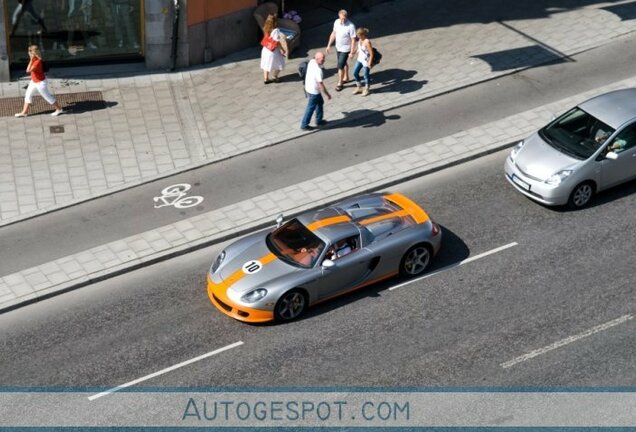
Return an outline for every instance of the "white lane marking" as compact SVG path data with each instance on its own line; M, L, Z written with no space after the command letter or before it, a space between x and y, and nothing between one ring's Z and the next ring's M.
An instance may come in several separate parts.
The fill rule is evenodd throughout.
M103 396L105 396L147 380L172 371L220 353L234 348L244 344L241 340L234 343L183 362L164 369L146 376L137 379L89 397L88 396L89 401L92 401Z
M499 252L518 245L519 244L514 242L507 244L491 250L468 258L459 262L439 269L433 272L417 278L409 280L401 284L389 288L389 292L390 291L403 287L412 283L438 274L485 257Z
M634 318L630 313L621 317L600 325L594 327L584 332L563 339L545 347L535 350L506 362L502 363L500 366L505 369L556 349L572 343L597 333L618 325Z

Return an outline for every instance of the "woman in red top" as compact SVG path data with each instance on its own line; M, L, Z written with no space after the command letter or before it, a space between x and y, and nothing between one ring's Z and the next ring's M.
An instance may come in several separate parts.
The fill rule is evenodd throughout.
M22 111L19 113L15 114L15 117L26 117L30 106L32 102L33 93L37 90L40 94L47 102L55 107L55 111L50 115L57 116L63 112L62 108L56 100L49 90L45 74L44 74L42 58L39 49L37 45L31 45L28 50L30 61L27 67L26 72L31 74L31 80L25 94L25 100Z

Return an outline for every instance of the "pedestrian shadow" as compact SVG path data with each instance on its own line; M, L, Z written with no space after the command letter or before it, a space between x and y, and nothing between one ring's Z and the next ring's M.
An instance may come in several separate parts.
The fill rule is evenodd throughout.
M113 101L78 101L76 102L72 102L65 106L64 107L65 110L72 114L79 114L89 112L98 111L104 109L110 108L119 104Z
M381 111L368 109L361 109L349 112L343 112L344 118L330 122L328 128L328 129L332 129L348 127L360 127L364 128L377 127L384 125L389 120L398 120L402 117L396 114L388 115Z
M395 92L401 94L405 94L421 90L428 82L428 80L422 80L420 81L412 79L418 72L413 70L391 69L386 69L372 73L371 78L372 85L374 86L372 90L373 93L384 93Z

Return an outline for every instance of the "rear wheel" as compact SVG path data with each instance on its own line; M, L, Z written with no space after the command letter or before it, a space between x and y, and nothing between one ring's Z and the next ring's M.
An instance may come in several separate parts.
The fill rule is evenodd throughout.
M401 261L399 271L402 276L411 277L418 276L424 273L427 269L430 263L432 256L432 250L430 246L426 244L419 244L410 248L404 255Z
M594 185L590 182L583 182L575 187L570 196L568 200L568 206L573 209L579 209L583 208L588 205L591 199L594 194Z
M308 301L305 293L298 289L292 289L281 296L281 297L276 304L274 311L276 321L286 322L294 320L301 316L306 310Z

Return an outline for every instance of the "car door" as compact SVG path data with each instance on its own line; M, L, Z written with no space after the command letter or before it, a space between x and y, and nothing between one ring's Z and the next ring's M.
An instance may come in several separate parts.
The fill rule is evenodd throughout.
M325 299L336 295L339 293L364 282L372 270L372 254L367 248L360 248L360 240L357 235L355 248L348 254L334 260L334 267L323 268L321 276L316 280L311 283L307 287L317 293L318 300Z
M636 178L636 123L628 126L618 133L614 139L608 144L607 149L612 151L617 154L616 160L605 158L601 163L601 180L603 189L609 187L622 183L631 179Z

